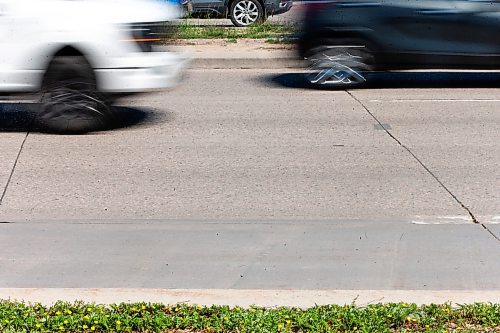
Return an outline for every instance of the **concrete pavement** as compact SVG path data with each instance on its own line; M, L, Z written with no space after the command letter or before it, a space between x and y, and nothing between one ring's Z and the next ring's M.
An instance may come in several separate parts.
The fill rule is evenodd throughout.
M85 136L61 136L42 134L32 128L26 138L29 120L12 105L2 107L3 123L0 180L5 193L0 210L0 229L0 288L106 288L267 289L499 290L499 248L500 185L498 115L498 88L393 88L346 91L311 90L304 87L296 70L228 70L190 70L181 86L171 91L139 96L124 102L117 129Z
M467 212L400 146L378 127L376 121L349 94L342 92L290 89L277 85L270 80L271 71L212 70L208 71L190 71L184 84L174 91L136 97L127 104L166 118L154 124L84 136L55 136L33 133L28 137L0 211L2 218L12 221L33 220L163 218L190 219L412 219L416 216L467 216Z
M389 96L374 96L373 92L355 91L354 95L359 97L378 120L391 126L390 132L416 155L457 199L461 202L482 222L492 222L498 219L498 206L500 202L500 171L496 156L500 156L500 133L497 126L500 122L499 101L493 99L497 90L489 88L474 92L472 96L469 89L456 89L455 93L462 97L450 99L449 95L429 90L411 90ZM426 97L419 100L414 100L417 94ZM450 142L454 145L443 145L442 142Z
M12 223L1 226L2 259L1 288L132 288L277 290L281 289L316 290L497 290L500 271L498 260L498 241L476 224L422 225L404 221L240 221L138 220L86 220L67 222Z

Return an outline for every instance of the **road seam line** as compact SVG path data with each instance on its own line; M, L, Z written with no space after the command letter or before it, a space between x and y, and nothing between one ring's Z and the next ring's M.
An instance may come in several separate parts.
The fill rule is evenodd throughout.
M479 223L468 207L467 207L447 188L444 184L413 152L398 139L392 134L374 114L356 97L349 91L346 90L347 94L351 96L356 102L362 106L365 110L380 126L387 134L403 148L423 167L452 197L469 215L474 223L479 224Z
M18 153L15 160L11 171L4 189L0 198L0 206L2 205L4 198L5 197L11 181L16 167L18 163L21 154L23 150L25 144L30 133L30 129L29 127L23 140ZM31 123L30 126L31 128Z
M449 193L456 202L460 204L463 209L469 214L472 219L473 223L477 224L481 226L488 232L498 241L500 241L500 238L494 233L483 223L479 222L469 208L462 203L444 184L411 150L392 134L364 104L362 101L355 96L349 91L345 90L348 95L352 97L355 101L363 107L366 111L384 130L387 134L409 153L441 186Z
M475 217L468 207L467 207L447 188L444 184L413 152L390 132L383 124L362 102L349 91L346 90L347 94L348 94L358 103L362 106L365 110L383 129L387 134L403 148L432 176L452 197L469 215L474 223L480 224Z
M500 242L500 238L494 233L493 233L491 229L486 226L485 224L481 223L480 224L481 226L493 236L496 240Z

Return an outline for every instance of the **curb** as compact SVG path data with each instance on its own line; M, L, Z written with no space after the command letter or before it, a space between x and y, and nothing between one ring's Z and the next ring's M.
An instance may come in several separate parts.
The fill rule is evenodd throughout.
M194 69L273 69L296 68L303 68L306 64L304 60L300 59L295 50L271 49L260 49L261 44L253 45L246 45L243 43L239 45L222 46L206 44L198 45L181 45L163 48L166 51L172 51L180 55L181 57L190 59L190 63L189 68Z
M294 58L258 59L260 58L245 58L241 59L235 58L192 58L189 68L192 69L275 69L298 68L303 68L305 64L301 60Z
M284 306L306 308L321 305L337 304L341 305L354 304L361 306L377 303L396 303L400 302L421 304L439 304L448 303L455 304L488 303L500 303L500 290L330 290L251 290L229 289L141 289L119 288L0 288L0 299L5 299L50 305L59 300L70 302L79 301L101 304L147 302L169 304L183 303L209 306L214 305L223 305L247 307L253 305L265 307Z

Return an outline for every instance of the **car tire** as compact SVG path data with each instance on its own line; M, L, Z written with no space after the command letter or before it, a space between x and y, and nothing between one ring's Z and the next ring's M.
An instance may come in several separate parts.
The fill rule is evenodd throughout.
M40 106L37 116L37 121L42 131L70 134L80 134L104 129L109 123L112 117L111 107L102 94L97 91L93 69L84 57L71 56L69 57L57 57L52 60L46 72L42 86Z
M265 21L265 14L262 6L260 2L256 0L236 0L232 2L230 9L230 18L233 24L238 27L244 27L249 26L256 23L261 23Z
M325 86L333 88L338 88L359 87L367 82L366 73L373 71L375 64L375 59L369 46L365 42L358 40L345 40L332 43L325 42L313 47L307 51L305 57L308 61L310 71L306 76L309 83L314 86Z

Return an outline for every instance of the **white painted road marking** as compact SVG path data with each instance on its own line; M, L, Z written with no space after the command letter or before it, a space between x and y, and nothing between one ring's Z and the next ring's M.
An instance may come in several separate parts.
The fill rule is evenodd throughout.
M444 103L453 102L500 102L500 99L393 99L387 100L375 99L371 99L367 101L370 102L376 102L381 103L379 102L396 103L417 102L432 102L430 103L439 102L446 102Z
M425 225L451 224L469 224L473 222L470 216L466 215L455 215L453 216L444 216L426 217L416 216L414 220L411 221L412 224Z
M428 217L416 216L411 222L411 224L420 225L434 225L455 224L453 225L460 224L469 224L473 223L471 217L467 215L457 215L455 216L439 216L431 217L433 216ZM476 216L479 222L485 224L500 224L500 216Z

